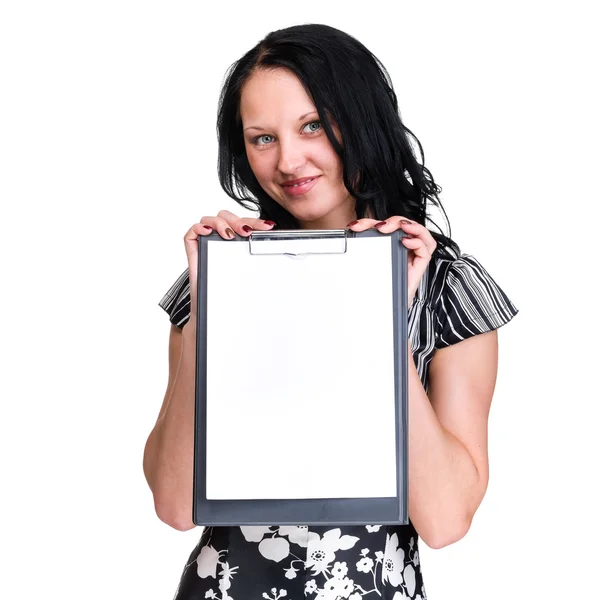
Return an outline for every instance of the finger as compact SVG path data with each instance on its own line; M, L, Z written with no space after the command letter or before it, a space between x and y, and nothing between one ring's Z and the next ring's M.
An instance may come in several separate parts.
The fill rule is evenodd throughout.
M210 226L216 231L217 231L222 238L228 240L235 238L235 233L228 221L220 217L208 216L204 216L200 221L201 224Z
M227 235L227 228L236 233L242 236L248 236L253 231L252 227L244 222L244 219L227 210L221 210L217 215L217 217L227 222L227 226L225 232ZM233 237L228 237L225 239L233 239Z
M427 260L427 263L431 259L432 253L427 246L423 240L417 237L411 238L407 237L403 237L402 240L403 245L408 249L412 250L415 258Z
M365 218L353 221L347 224L346 228L350 229L357 232L366 230L370 228L374 227L375 224L379 222L377 219Z
M227 210L220 210L217 217L225 220L231 229L240 235L247 237L255 230L270 230L275 224L274 222L253 218L239 217L233 213Z
M240 235L248 237L254 230L268 230L272 229L276 222L255 218L239 217L233 213L227 210L220 210L217 217L225 220L231 229Z
M214 229L213 227L204 223L200 222L194 224L186 233L184 236L184 242L197 241L197 235L210 235Z
M217 217L224 219L231 225L233 225L237 223L241 218L235 214L228 210L221 210L217 213Z
M198 244L198 235L208 235L212 232L212 228L201 223L194 223L184 236L184 241L185 249L188 261L190 283L192 287L194 291L197 279Z
M437 246L437 243L427 228L420 224L403 219L400 224L401 229L408 234L421 238L432 255Z
M234 225L235 230L241 234L239 235L249 236L254 231L269 231L277 224L274 222L269 220L265 220L254 218L240 218L239 222Z
M383 233L391 233L401 228L404 222L413 223L413 222L403 216L393 216L383 221L375 221L374 227Z
M243 218L244 223L250 225L253 229L258 230L269 230L273 228L276 224L273 220L266 220L255 218Z

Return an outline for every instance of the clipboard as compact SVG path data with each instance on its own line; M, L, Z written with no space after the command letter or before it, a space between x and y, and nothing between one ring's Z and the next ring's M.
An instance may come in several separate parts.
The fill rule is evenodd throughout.
M197 526L408 524L408 401L407 250L401 242L402 230L385 235L373 229L362 232L347 230L300 230L258 231L226 241L215 232L198 238L198 271L193 490L193 521Z

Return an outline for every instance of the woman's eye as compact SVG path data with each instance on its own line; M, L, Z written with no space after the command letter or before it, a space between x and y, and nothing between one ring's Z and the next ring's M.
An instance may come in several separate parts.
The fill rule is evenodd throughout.
M311 122L306 124L305 128L306 130L306 127L309 127L309 133L311 133L317 131L321 128L321 122L317 120Z
M269 143L268 141L263 143L260 140L264 138L272 138L272 136L266 134L264 135L258 136L254 139L254 143L258 145L264 145Z
M319 120L315 120L306 124L303 129L306 133L314 133L318 131L322 128L321 122ZM274 137L268 134L264 134L254 138L252 142L256 145L267 145L273 141Z

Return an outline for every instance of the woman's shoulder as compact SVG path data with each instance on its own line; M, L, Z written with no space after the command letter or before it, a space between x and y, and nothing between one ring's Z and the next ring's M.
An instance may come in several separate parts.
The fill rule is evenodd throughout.
M427 272L427 277L424 283L422 301L433 311L438 329L439 347L446 346L476 334L496 329L511 320L519 311L496 280L475 255L464 253L453 257L442 255L432 257Z
M186 268L170 287L158 303L161 308L167 312L170 322L180 328L183 328L184 324L189 320L190 310L190 295L189 268Z
M434 305L443 292L449 277L455 276L459 273L464 273L469 270L483 270L482 266L476 258L472 254L463 253L456 255L434 253L429 263L427 271L425 291L426 293L426 300L428 304Z
M431 309L435 301L439 296L444 285L447 274L449 269L458 258L445 253L443 254L435 251L420 281L418 289L415 295L416 299Z

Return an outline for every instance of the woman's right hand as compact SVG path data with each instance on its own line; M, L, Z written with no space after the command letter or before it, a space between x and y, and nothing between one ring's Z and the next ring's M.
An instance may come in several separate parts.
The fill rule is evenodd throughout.
M271 230L276 223L254 218L242 218L226 210L220 210L217 216L205 216L201 218L200 222L193 225L186 233L184 237L185 248L188 260L190 285L190 318L195 320L197 303L197 276L198 254L198 235L208 235L216 230L223 239L230 240L235 238L234 232L241 236L247 237L255 230Z

